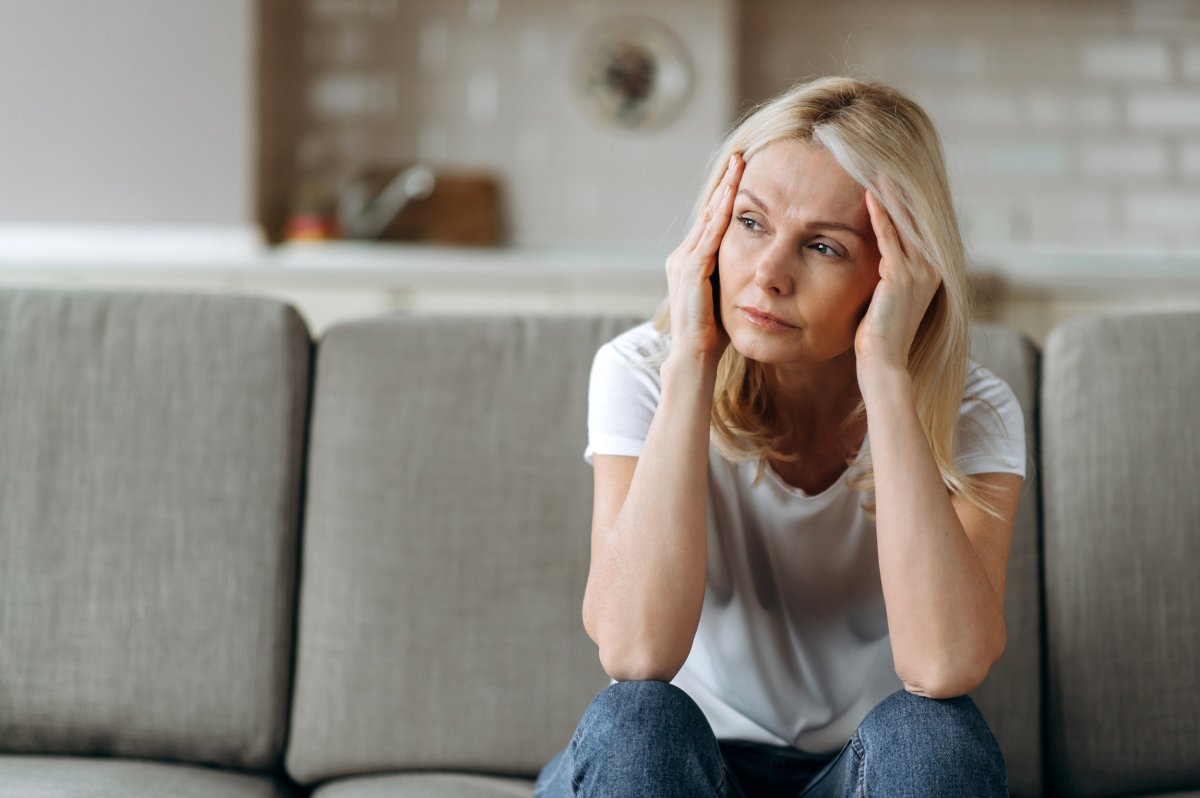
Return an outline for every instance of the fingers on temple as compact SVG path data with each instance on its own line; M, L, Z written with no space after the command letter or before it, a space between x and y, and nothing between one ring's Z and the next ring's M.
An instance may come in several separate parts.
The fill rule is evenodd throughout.
M907 257L906 250L894 221L882 202L869 189L866 194L868 210L881 254L887 257ZM881 180L881 191L891 200L885 183Z
M718 249L721 241L731 221L731 210L733 202L733 193L731 187L727 185L722 188L717 208L705 227L704 232L696 247L696 252L706 256L714 254Z
M744 162L736 152L726 164L726 169L720 182L714 190L704 209L696 221L685 242L688 249L696 249L701 243L711 238L715 231L719 238L728 225L733 194L740 177Z
M721 183L715 191L712 199L706 211L707 218L701 235L696 246L697 251L709 256L717 251L721 240L731 221L733 204L744 163L736 153L731 157Z

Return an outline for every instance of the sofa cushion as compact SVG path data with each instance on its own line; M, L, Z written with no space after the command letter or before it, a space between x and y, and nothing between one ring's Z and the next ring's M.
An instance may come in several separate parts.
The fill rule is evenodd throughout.
M286 767L301 782L372 771L410 769L454 769L532 775L565 744L590 700L609 682L580 620L589 553L592 473L584 461L588 377L595 350L637 320L578 318L467 318L398 316L345 323L329 329L318 349L301 579L296 685Z
M1079 318L1055 328L1045 342L1042 425L1047 631L1047 744L1051 786L1073 796L1107 796L1200 788L1200 581L1195 577L1200 558L1200 492L1195 487L1200 468L1200 312Z
M292 632L296 534L311 341L297 311L279 301L249 297L58 289L0 290L0 700L0 752L95 754L190 760L253 768L279 763L285 732Z
M313 791L311 798L532 798L534 787L533 780L439 773L416 773L410 774L367 776L332 781Z
M58 798L178 798L287 798L295 793L277 779L224 772L214 769L180 765L122 760L66 757L20 756L0 756L0 795L8 796Z
M1007 644L1004 654L992 668L984 684L971 694L994 732L1006 759L1010 794L1016 798L1042 796L1041 681L1041 616L1039 517L1039 470L1037 464L1037 408L1039 355L1033 343L1019 333L1001 325L979 322L972 326L972 356L1007 382L1024 410L1027 448L1026 474L1014 527L1007 574L1005 597Z

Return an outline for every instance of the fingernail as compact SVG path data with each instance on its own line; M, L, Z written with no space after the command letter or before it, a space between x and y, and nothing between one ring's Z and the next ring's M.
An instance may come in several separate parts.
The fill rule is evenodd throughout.
M736 164L736 154L730 156L728 165L728 169L733 169Z

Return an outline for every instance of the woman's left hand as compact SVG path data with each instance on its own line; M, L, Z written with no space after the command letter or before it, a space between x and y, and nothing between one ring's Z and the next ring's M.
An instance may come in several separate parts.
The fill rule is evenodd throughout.
M906 245L885 207L867 190L866 202L881 256L879 266L880 280L876 286L866 314L856 331L855 346L860 382L868 372L877 369L907 372L909 352L919 325L941 281L941 277L911 243Z

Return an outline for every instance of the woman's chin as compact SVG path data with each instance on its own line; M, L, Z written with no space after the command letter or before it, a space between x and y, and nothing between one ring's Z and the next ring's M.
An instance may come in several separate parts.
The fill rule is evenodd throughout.
M841 346L829 347L829 341L823 341L816 346L806 339L802 330L796 328L788 331L765 331L737 329L730 332L730 347L746 359L767 365L800 364L816 365L843 357L848 351L853 358L853 341Z
M745 332L740 331L730 336L730 346L746 359L766 364L774 364L794 361L803 355L802 347L794 337L790 336L791 340L785 340L785 332L781 331L764 334L751 331Z

